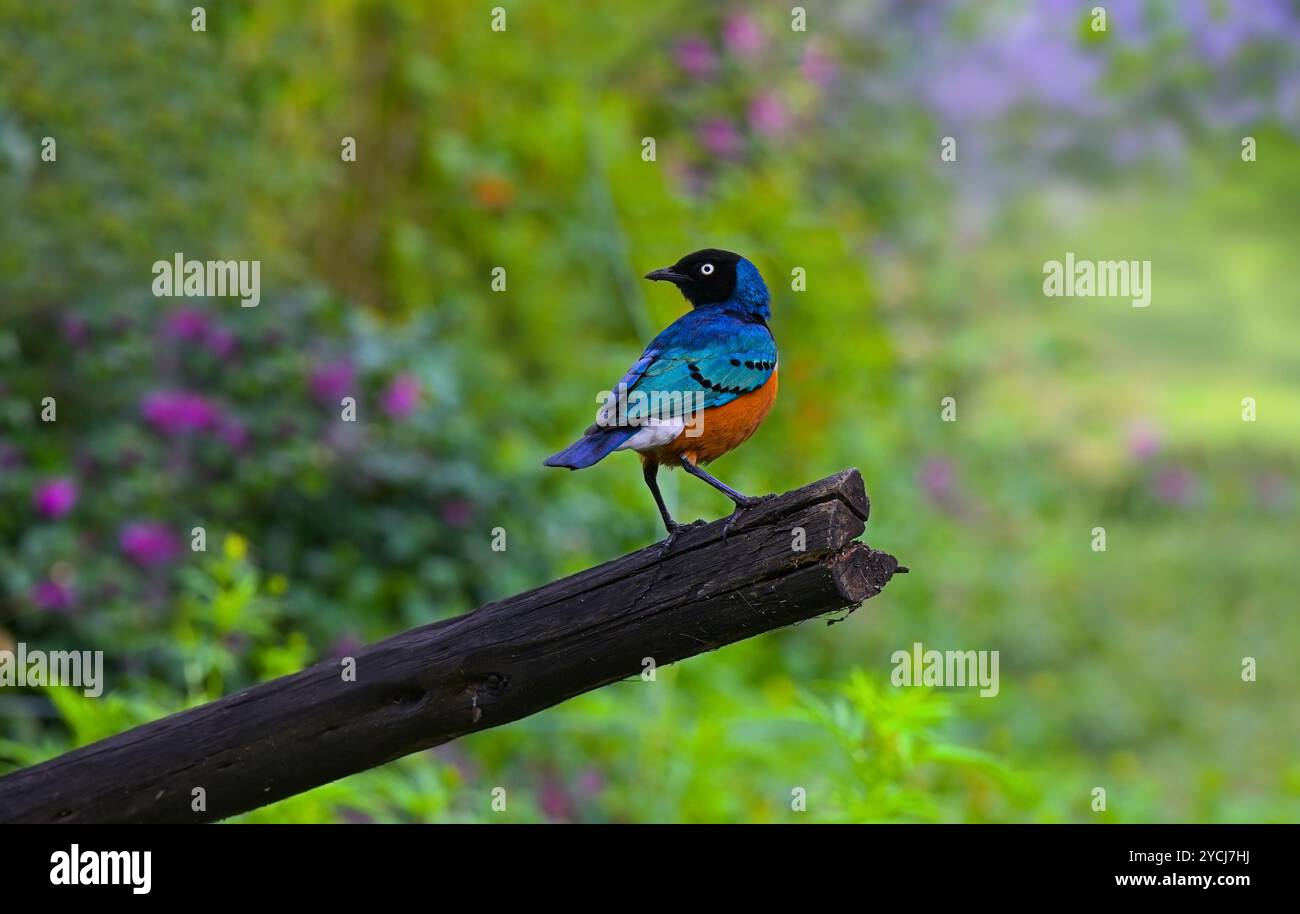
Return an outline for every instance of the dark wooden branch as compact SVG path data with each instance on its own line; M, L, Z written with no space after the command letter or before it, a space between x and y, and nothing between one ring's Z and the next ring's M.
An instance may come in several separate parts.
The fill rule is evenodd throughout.
M870 507L859 473L851 469L777 497L743 515L724 539L722 521L684 530L668 551L653 546L453 619L410 630L358 651L355 681L345 681L337 659L153 722L0 778L0 822L197 822L226 818L472 732L518 720L584 692L642 673L644 657L662 665L825 613L852 607L879 592L899 566L893 557L852 541L863 532ZM191 811L193 789L205 790L206 812Z

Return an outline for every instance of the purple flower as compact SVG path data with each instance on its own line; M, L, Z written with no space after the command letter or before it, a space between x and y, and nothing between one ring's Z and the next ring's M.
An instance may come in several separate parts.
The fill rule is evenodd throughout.
M78 315L66 314L61 318L60 325L65 338L74 345L84 345L89 339L88 323Z
M1107 25L1108 33L1114 36L1116 40L1129 45L1145 44L1149 36L1142 0L1123 0L1106 4L1108 19ZM1072 4L1071 11L1077 9Z
M215 325L209 330L205 340L206 347L214 356L223 361L227 360L235 351L237 339L235 334L225 328Z
M578 776L577 789L579 793L590 796L598 794L605 788L605 780L600 771L594 768L587 768Z
M1189 506L1196 499L1197 479L1190 471L1179 468L1166 468L1157 472L1152 481L1152 493L1157 500L1171 506L1184 507Z
M572 796L558 777L550 773L543 775L537 793L538 804L542 812L549 820L559 822L575 820L576 812Z
M33 586L30 595L31 601L39 608L47 611L64 613L72 609L75 602L75 595L70 584L60 582L53 579L44 579Z
M933 457L925 460L917 474L918 483L927 497L937 503L944 503L950 500L955 492L955 470L953 464L946 459Z
M1159 430L1154 424L1148 421L1139 421L1130 425L1128 432L1128 445L1130 456L1142 462L1154 456L1161 450L1162 442Z
M235 451L240 451L248 444L249 434L246 425L234 417L224 415L218 418L216 426L216 435L226 446Z
M1287 479L1280 474L1270 474L1256 479L1254 483L1255 494L1261 505L1266 509L1282 511L1287 509L1293 501L1293 490Z
M473 506L470 502L463 499L453 499L442 504L440 508L440 516L444 523L454 528L464 528L473 518Z
M210 326L210 320L206 314L196 309L188 308L182 308L173 312L167 317L162 329L165 336L174 340L190 342L201 342L207 334Z
M742 138L734 125L728 120L720 118L714 118L704 122L699 129L699 135L702 145L712 154L721 157L730 157L735 155L741 150Z
M674 159L666 165L667 169L673 181L684 189L685 193L695 196L701 195L707 190L708 180L703 170L694 166L684 159Z
M920 93L944 122L962 124L1000 119L1021 106L1037 105L1059 113L1096 114L1103 104L1097 89L1105 69L1105 61L1081 48L1072 32L1076 20L1056 15L1046 8L1030 6L1026 12L959 45L941 41L933 43L919 69L925 80Z
M405 419L417 408L422 390L419 379L411 374L403 374L394 378L380 396L380 406L388 416L395 419Z
M156 522L145 521L128 524L122 530L119 537L119 546L128 559L143 567L152 567L166 564L174 560L180 552L180 542L176 535L166 526Z
M359 636L352 632L345 632L338 637L330 647L328 657L333 658L354 657L364 647L364 643Z
M74 459L74 465L81 475L91 476L98 472L103 465L103 459L90 448L80 448Z
M1300 120L1300 74L1293 73L1281 80L1276 90L1275 105L1278 117L1293 129Z
M22 464L22 454L16 446L7 441L0 441L0 469L7 470L11 470L16 468Z
M1296 22L1288 3L1271 0L1226 0L1222 3L1190 0L1180 6L1183 19L1199 52L1215 65L1223 65L1232 59L1247 44L1254 41L1281 40L1294 40Z
M186 391L161 391L147 395L142 404L142 415L160 433L173 436L209 428L218 417L218 409L202 395Z
M824 90L830 87L836 80L838 73L838 67L835 61L821 49L817 43L810 43L803 54L800 64L800 71L803 77L813 84Z
M1204 119L1214 127L1243 128L1255 123L1268 115L1268 106L1264 100L1255 98L1232 98L1226 93L1217 93L1202 104Z
M674 57L679 68L692 78L704 78L716 71L718 61L712 46L705 40L697 36L690 36L677 43L674 49Z
M723 27L723 41L729 51L739 57L752 58L760 52L764 43L764 37L760 26L753 17L742 13L728 18Z
M57 519L69 513L75 504L78 496L78 490L74 481L66 478L59 478L41 484L35 491L33 501L38 514L48 519Z
M785 132L788 121L785 105L773 94L764 94L755 98L748 107L749 124L756 133L767 136L776 136Z
M321 364L313 370L309 378L309 384L312 394L321 402L336 405L341 398L351 393L355 386L356 375L354 365L345 359Z
M946 122L960 123L971 120L977 121L997 119L1013 107L1021 97L1021 91L1013 81L984 61L958 57L951 60L946 67L926 70L927 81L922 87L922 92L929 106Z
M231 331L221 326L200 309L184 308L174 311L169 315L162 328L163 336L171 340L202 345L217 358L224 361L232 355L236 346L237 338Z

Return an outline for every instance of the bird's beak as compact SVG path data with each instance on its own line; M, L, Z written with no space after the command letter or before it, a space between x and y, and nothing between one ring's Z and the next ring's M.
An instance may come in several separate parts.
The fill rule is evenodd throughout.
M677 272L671 268L665 268L651 271L645 275L645 279L653 281L668 281L679 286L690 279L689 276Z

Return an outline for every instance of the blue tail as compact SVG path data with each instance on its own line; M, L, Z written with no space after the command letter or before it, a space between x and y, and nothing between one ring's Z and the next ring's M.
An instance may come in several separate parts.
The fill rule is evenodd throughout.
M598 430L581 438L565 449L544 461L545 466L568 468L574 470L588 467L598 462L621 445L636 432L636 428L613 427Z

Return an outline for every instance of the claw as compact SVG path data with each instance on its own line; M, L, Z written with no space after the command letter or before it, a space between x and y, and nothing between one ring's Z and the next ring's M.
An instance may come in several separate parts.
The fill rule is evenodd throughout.
M722 530L722 540L725 542L732 526L739 518L745 509L744 507L738 506L726 520Z
M665 555L670 552L673 544L682 529L682 525L674 522L667 526L668 531L667 536L659 543L657 560L662 560Z
M748 509L752 507L758 503L758 499L750 499L744 504L738 504L734 511L729 515L724 524L722 532L722 540L725 542L732 527Z
M744 496L742 501L737 502L736 508L727 518L722 531L722 541L726 540L731 528L745 512L766 502L776 497L773 493L760 496Z
M683 531L705 525L707 521L701 519L697 519L689 523L685 524L678 523L674 521L668 529L668 535L659 543L658 558L661 559L669 552L679 536Z

